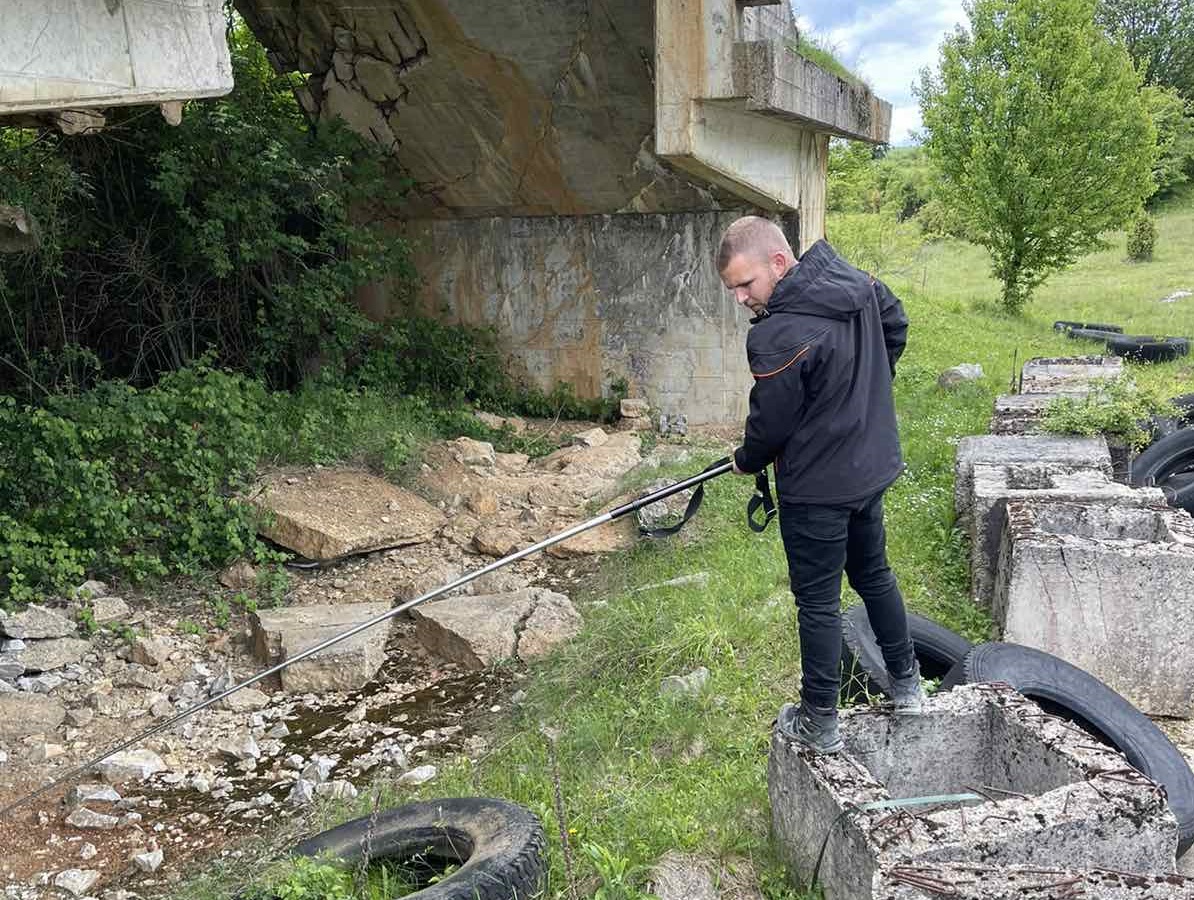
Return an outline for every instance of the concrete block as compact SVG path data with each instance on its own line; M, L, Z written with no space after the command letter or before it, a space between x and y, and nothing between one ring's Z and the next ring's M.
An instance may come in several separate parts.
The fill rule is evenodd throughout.
M1194 879L1175 874L1141 874L1094 870L1052 869L1020 866L1004 867L965 864L899 865L880 873L874 881L873 900L939 900L942 896L957 900L1021 900L1026 897L1075 898L1087 897L1109 900L1187 900L1194 897Z
M968 436L959 442L955 457L955 509L958 522L966 528L973 501L973 471L977 465L995 465L1013 470L1027 466L1048 466L1059 472L1069 472L1081 470L1099 470L1110 476L1112 472L1111 459L1106 440L1101 437L1086 438L1048 435L1019 436L999 435Z
M1017 435L1038 433L1041 429L1041 421L1048 407L1053 401L1062 397L1073 397L1075 394L1047 393L999 395L994 402L993 414L989 424L989 432L998 435Z
M1145 508L1078 504L1054 501L1017 500L1008 502L992 603L992 615L1006 640L1048 651L1097 676L1148 714L1188 717L1194 714L1194 533L1194 520L1187 513L1160 505Z
M1100 468L1070 470L1061 468L1056 463L1013 465L980 464L973 468L968 529L970 541L971 587L973 600L985 606L990 606L994 585L995 571L1006 514L1006 502L1011 499L1041 499L1109 505L1138 506L1163 505L1165 496L1157 489L1137 489L1115 482Z
M864 707L843 711L840 725L846 750L835 756L815 756L773 732L769 764L769 789L775 834L791 872L807 880L828 834L819 880L827 900L867 900L874 897L878 876L898 866L931 866L959 863L997 867L1020 866L1082 869L1099 867L1126 872L1160 873L1174 870L1178 827L1159 786L1130 769L1122 755L1093 741L1004 685L967 685L930 698L921 717L897 717L884 709ZM980 794L988 800L899 808L852 810L866 803L964 792Z
M1037 358L1026 361L1022 369L1020 390L1022 394L1054 394L1059 393L1086 394L1101 381L1117 378L1124 373L1124 361L1118 357L1090 356L1074 357Z
M383 614L390 608L390 603L352 603L344 604L298 606L272 610L257 610L251 619L254 655L264 664L274 665L349 629ZM377 672L385 661L385 647L392 621L383 621L282 670L279 674L281 688L288 693L320 692L338 690L355 690L364 686Z

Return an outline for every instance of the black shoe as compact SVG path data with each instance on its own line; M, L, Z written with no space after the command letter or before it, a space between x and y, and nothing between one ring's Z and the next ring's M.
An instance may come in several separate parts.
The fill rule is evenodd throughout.
M808 708L803 703L799 706L789 703L782 706L777 717L777 727L782 735L818 755L827 755L839 753L845 746L839 734L837 710L833 708L826 710Z

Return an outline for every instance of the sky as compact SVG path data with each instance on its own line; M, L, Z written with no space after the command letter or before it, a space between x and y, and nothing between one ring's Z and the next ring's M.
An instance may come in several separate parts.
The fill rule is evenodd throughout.
M939 41L958 24L967 22L961 0L793 0L793 7L802 32L828 45L840 61L864 79L880 97L893 105L891 142L898 145L912 143L914 130L921 126L919 108L911 89L923 67L937 68Z

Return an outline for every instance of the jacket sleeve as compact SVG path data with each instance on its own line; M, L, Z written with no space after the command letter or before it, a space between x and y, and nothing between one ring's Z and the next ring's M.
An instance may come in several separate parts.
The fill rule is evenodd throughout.
M887 285L877 279L873 283L878 305L890 370L894 379L896 370L896 364L905 349L909 322L900 300Z
M750 473L761 471L778 457L794 432L798 411L804 402L804 384L802 374L814 350L812 341L777 354L750 355L751 370L756 382L750 391L749 409L742 446L735 451L734 459L739 471Z

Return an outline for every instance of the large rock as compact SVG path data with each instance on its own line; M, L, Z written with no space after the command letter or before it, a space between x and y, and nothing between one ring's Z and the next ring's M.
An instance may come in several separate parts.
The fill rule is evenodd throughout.
M108 784L119 784L132 781L142 782L153 775L166 770L167 766L157 754L147 749L133 749L119 752L98 763L95 769Z
M33 734L51 732L63 722L66 712L62 704L48 696L23 692L0 693L0 741L8 742L18 740Z
M76 624L59 612L37 605L31 605L19 613L0 613L0 631L12 638L26 639L62 638L76 633Z
M548 555L560 559L567 559L585 556L614 553L631 549L639 539L639 533L634 517L628 516L617 521L603 524L552 546L547 549Z
M356 603L337 605L312 605L273 610L259 610L253 617L254 654L264 663L274 665L359 624L383 614L391 608L389 603ZM281 687L287 692L313 692L353 690L363 687L376 673L385 660L385 646L392 620L386 620L280 671Z
M338 469L313 469L298 473L275 473L263 480L261 492L251 501L264 515L260 533L309 559L327 560L383 548L422 543L432 538L444 524L445 517L439 510L420 497L366 472Z
M510 594L486 595L454 598L425 604L412 610L416 623L416 634L427 649L444 658L478 670L503 659L515 658L530 659L541 655L578 633L582 623L581 617L566 596L541 588L527 588Z
M51 671L73 663L78 663L90 649L90 644L87 640L78 638L59 638L26 642L26 648L16 656L28 671L35 672Z
M608 483L623 476L641 461L640 451L641 443L639 436L632 433L614 433L601 446L581 447L567 447L548 455L540 461L539 466L550 471L558 471L561 475L576 477L578 488L590 497L605 489Z

